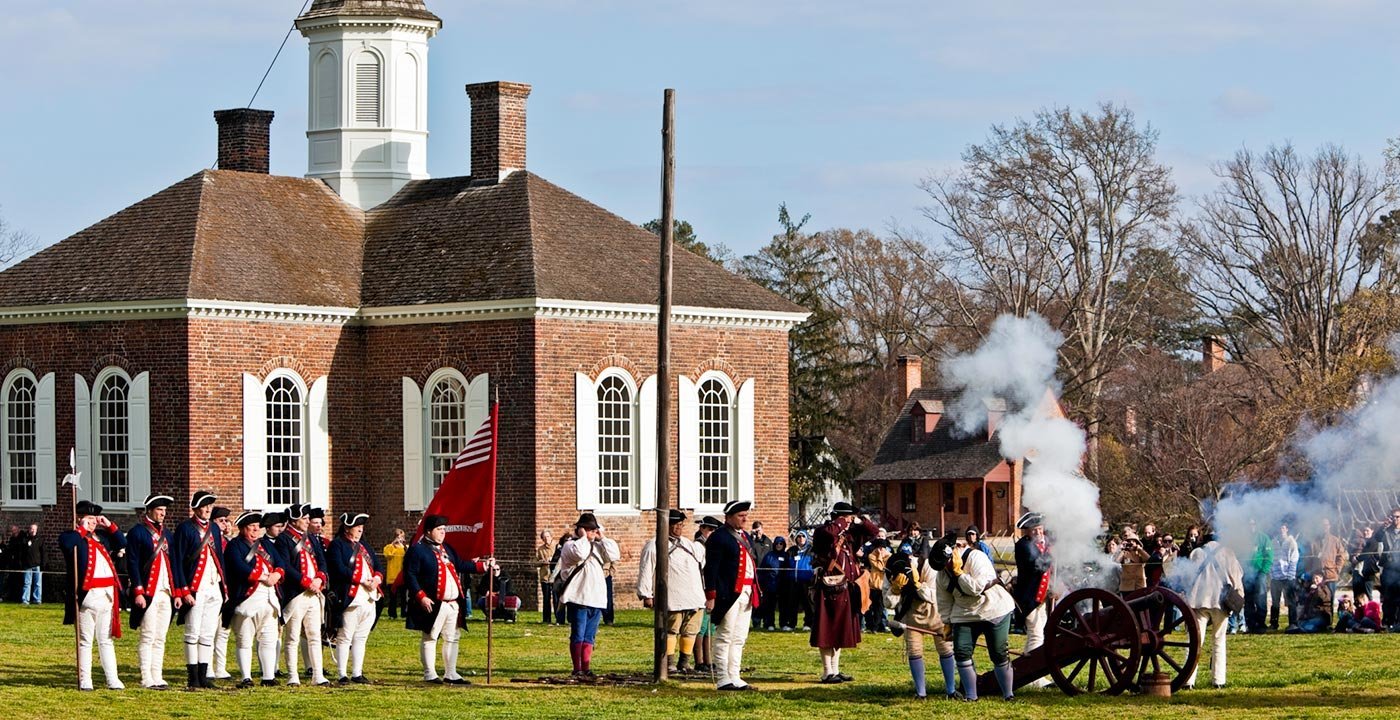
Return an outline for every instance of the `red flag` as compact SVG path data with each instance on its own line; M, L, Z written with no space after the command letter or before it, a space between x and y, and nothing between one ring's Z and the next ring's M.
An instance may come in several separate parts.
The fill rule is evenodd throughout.
M448 519L446 541L463 560L494 556L494 504L496 476L498 404L493 404L488 416L470 437L465 447L457 456L439 488L427 506L424 515L442 515ZM421 519L412 541L416 542L423 536Z

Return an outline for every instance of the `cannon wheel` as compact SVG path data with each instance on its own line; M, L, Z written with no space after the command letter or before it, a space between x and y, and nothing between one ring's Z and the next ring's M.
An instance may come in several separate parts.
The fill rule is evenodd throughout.
M1193 610L1179 594L1160 586L1153 590L1163 598L1163 606L1150 612L1140 612L1138 621L1142 626L1147 637L1142 661L1142 676L1152 673L1164 673L1173 676L1171 686L1173 692L1181 691L1196 669L1201 643L1200 631ZM1171 618L1173 608L1177 610L1175 619Z
M1138 671L1142 665L1142 640L1135 615L1127 603L1112 592L1095 588L1086 588L1072 592L1058 603L1047 619L1045 651L1048 655L1050 673L1058 687L1067 695L1072 696L1087 692L1117 695L1131 687L1138 679Z

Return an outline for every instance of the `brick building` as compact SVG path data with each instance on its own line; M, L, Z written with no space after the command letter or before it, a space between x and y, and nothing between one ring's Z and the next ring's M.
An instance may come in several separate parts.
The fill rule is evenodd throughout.
M962 529L976 524L985 536L1013 535L1015 521L1021 511L1024 460L1010 461L1001 456L997 430L1008 409L1004 400L995 397L983 403L987 415L983 431L969 435L956 432L954 421L945 412L945 404L956 400L956 394L940 388L922 386L921 358L907 356L899 358L902 395L907 399L882 442L873 462L856 480L862 504L880 508L887 521L899 525L917 521L923 529ZM1063 416L1062 408L1048 389L1041 411Z
M51 536L69 524L70 491L58 485L71 447L84 480L80 495L101 503L124 525L148 491L187 496L195 489L212 489L231 508L274 508L296 501L372 513L371 540L382 544L393 526L412 527L455 455L497 396L501 405L497 545L503 561L527 560L538 531L560 534L583 509L595 512L624 550L618 597L625 602L641 543L654 527L657 253L654 235L525 170L527 84L496 82L466 86L472 103L470 177L426 177L426 46L442 23L418 0L318 0L296 21L311 47L307 178L268 175L268 111L245 109L217 111L219 169L199 171L0 273L0 357L4 361L0 522L41 522ZM784 526L787 512L787 332L805 317L802 309L694 254L676 250L672 356L671 491L682 507L712 514L733 497L756 498L756 519Z

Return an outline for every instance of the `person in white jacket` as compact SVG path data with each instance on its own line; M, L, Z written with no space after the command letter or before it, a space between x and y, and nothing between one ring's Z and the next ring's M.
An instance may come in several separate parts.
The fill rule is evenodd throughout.
M1220 690L1226 683L1226 644L1229 610L1221 606L1222 592L1227 581L1236 590L1243 590L1243 569L1234 552L1219 542L1214 533L1207 533L1205 544L1193 551L1190 556L1191 563L1198 568L1185 599L1194 610L1201 637L1205 639L1207 627L1211 628L1211 666L1213 687ZM1197 672L1193 671L1186 685L1188 689L1194 688Z
M939 555L931 556L931 561L942 565L937 591L938 608L945 621L952 623L955 660L966 700L977 701L977 675L972 655L979 636L984 637L995 675L1005 700L1014 700L1014 679L1009 657L1009 635L1011 616L1015 606L1012 596L999 582L991 558L976 548L955 548L945 543L935 548Z
M592 513L583 513L575 525L575 538L565 543L560 556L559 577L563 578L565 585L558 599L565 605L570 624L570 645L574 677L589 679L597 677L591 670L591 658L603 609L607 606L606 565L619 559L620 553L616 542L608 538Z
M948 699L958 699L962 697L956 690L957 675L952 638L952 628L944 622L937 608L938 573L929 559L913 552L907 542L886 564L884 601L893 614L889 624L896 637L903 636L916 699L925 699L927 695L926 667L924 649L926 636L930 639L936 652L944 683L944 691Z
M668 512L669 525L666 612L668 673L687 672L692 669L691 659L704 612L705 598L702 573L705 563L705 545L687 539L685 531L686 516L683 510L673 509ZM652 538L645 543L640 553L637 594L647 609L654 606L655 588L656 540Z

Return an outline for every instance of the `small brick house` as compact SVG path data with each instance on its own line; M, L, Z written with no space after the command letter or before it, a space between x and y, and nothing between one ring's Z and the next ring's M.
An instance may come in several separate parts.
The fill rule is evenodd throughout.
M985 536L1010 536L1021 508L1021 493L1024 461L1009 461L1000 454L997 427L1007 411L1006 402L995 397L983 403L987 416L984 430L968 436L955 431L955 422L945 414L945 404L956 400L956 392L921 385L921 359L908 356L899 358L902 394L907 399L876 453L873 463L855 480L862 501L880 508L887 520L902 525L917 521L925 529L962 529L976 524ZM1062 412L1052 396L1047 396L1047 411Z
M471 84L471 176L431 179L426 175L426 45L442 24L419 0L316 0L296 24L311 42L307 178L268 175L268 110L217 111L219 169L199 171L0 273L0 444L0 523L40 522L50 539L69 524L70 490L59 485L71 449L84 481L79 497L94 499L125 525L148 491L184 496L209 488L230 508L277 508L295 501L371 513L371 542L386 543L391 527L412 528L458 450L499 398L497 554L507 564L527 562L539 531L558 537L583 510L594 511L623 549L617 599L626 604L638 552L655 523L657 250L656 236L525 170L527 85L501 82ZM788 502L787 331L806 316L802 309L701 257L676 249L672 346L671 490L673 502L701 514L716 513L730 498L756 498L755 518L784 526Z

